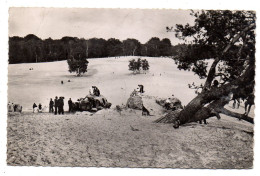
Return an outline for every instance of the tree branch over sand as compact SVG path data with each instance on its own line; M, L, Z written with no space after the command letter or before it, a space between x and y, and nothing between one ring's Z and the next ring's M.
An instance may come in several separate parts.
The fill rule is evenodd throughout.
M247 97L248 95L253 93L254 86L255 64L255 37L254 30L256 26L254 20L247 20L247 16L255 16L254 12L248 11L246 14L240 11L202 11L201 13L197 12L191 14L196 17L195 26L185 25L177 25L176 36L180 38L193 37L193 46L189 52L180 54L176 59L180 64L184 63L196 65L198 59L215 58L208 73L202 92L196 97L188 103L188 105L181 111L176 113L172 112L168 114L164 117L157 120L155 122L173 123L176 128L180 125L187 123L199 121L215 116L220 117L219 112L252 123L254 123L252 118L244 115L232 112L223 107L230 101L233 94L235 93L241 97ZM231 76L225 82L227 83L220 86L211 87L213 80L219 75L216 72L216 67L220 61L226 62L223 66L219 68ZM199 75L204 75L207 73L199 73L204 71L194 72ZM242 61L237 59L234 61L235 58L244 56ZM205 52L205 48L209 50L211 52ZM231 40L230 36L234 36Z

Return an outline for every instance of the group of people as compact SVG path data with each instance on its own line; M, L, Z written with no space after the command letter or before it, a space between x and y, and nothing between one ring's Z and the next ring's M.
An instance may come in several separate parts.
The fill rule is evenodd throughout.
M35 102L33 105L33 113L37 111L41 113L43 110L41 103L39 103L38 107Z
M58 99L57 95L54 100L51 98L50 97L49 108L49 113L54 113L55 115L60 114L64 114L64 97L59 97ZM89 94L93 96L100 96L100 90L95 86L91 86L90 91L89 89ZM36 112L43 112L43 108L40 102L38 106L37 106L35 102L33 105L33 113ZM73 112L73 102L70 97L68 101L68 103L69 108L68 113Z
M54 112L55 115L57 115L57 113L60 114L64 114L64 97L59 97L59 98L56 96L53 102L52 98L50 99L49 106L49 112L52 113Z
M58 99L57 95L53 101L51 97L50 99L49 106L49 113L54 113L55 115L60 114L64 114L64 97L59 97ZM34 102L33 107L33 113L37 111L39 112L43 112L43 109L41 103L39 103L38 107ZM72 107L73 103L71 99L71 97L68 101L69 108L69 112L72 112Z
M8 110L8 112L22 112L22 106L20 104L16 104L9 102L7 106Z

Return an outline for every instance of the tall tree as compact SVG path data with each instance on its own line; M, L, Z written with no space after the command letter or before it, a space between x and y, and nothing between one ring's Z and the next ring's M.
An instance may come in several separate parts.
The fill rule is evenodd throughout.
M185 25L176 25L176 37L189 41L192 45L186 48L186 52L178 54L176 58L179 65L183 64L187 66L179 68L187 69L192 68L192 70L202 78L206 78L204 85L202 85L202 91L179 113L174 115L171 113L164 118L157 120L157 122L173 122L175 127L177 127L182 124L201 120L215 116L220 117L219 113L221 113L253 123L253 118L249 117L248 116L230 111L223 107L231 100L230 95L235 93L242 97L252 93L254 88L255 62L255 21L256 17L255 12L249 11L236 11L220 10L216 11L210 10L209 11L191 12L191 15L195 17L195 21L194 25L187 24ZM205 59L213 58L214 60L208 72L204 69L206 65ZM212 87L212 81L218 78L220 81L220 86L216 87ZM191 56L197 58L192 60Z
M107 40L106 45L106 52L109 57L114 56L119 56L123 55L122 44L123 43L119 40L114 38L111 38Z
M137 56L141 54L141 44L138 40L134 39L127 39L123 41L123 52L125 56Z
M145 44L147 48L147 56L156 57L160 56L160 47L161 43L159 38L157 37L153 37Z
M171 56L171 46L172 48L171 41L167 38L165 38L161 40L159 48L160 52L160 56Z

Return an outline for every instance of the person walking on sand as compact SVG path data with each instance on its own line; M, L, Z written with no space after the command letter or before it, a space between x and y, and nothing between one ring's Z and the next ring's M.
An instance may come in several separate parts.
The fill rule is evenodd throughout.
M37 106L34 102L33 107L33 114L36 110Z
M69 109L69 113L72 112L72 103L73 103L70 97L68 101Z
M58 114L64 114L64 108L63 110L64 104L63 97L59 97L58 104Z
M55 111L54 114L57 115L57 111L59 104L58 97L56 95L54 102Z
M50 98L49 107L49 113L53 113L54 110L53 109L54 103L52 99L53 98Z

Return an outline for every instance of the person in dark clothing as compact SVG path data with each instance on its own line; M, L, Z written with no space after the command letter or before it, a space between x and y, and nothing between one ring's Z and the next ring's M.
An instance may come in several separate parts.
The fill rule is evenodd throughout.
M60 114L64 114L64 108L63 110L64 104L63 97L59 97L58 104L58 113Z
M96 86L92 86L94 91L93 92L95 96L100 96L100 91Z
M212 87L215 88L213 87L218 87L219 83L216 79L215 81L214 79Z
M255 98L253 93L249 94L249 95L245 102L245 114L247 117L249 113L252 105L254 105L254 98Z
M54 103L51 97L49 104L49 113L53 113L54 109L53 110Z
M142 85L138 85L139 87L140 93L144 93L144 86Z
M34 113L37 107L37 106L34 102L33 107L33 113Z
M69 112L72 112L72 107L73 101L72 103L71 97L68 101L69 108Z
M38 108L38 112L42 112L42 107L41 103L39 103Z
M59 106L59 104L58 97L56 95L54 102L55 111L54 114L57 115L57 110Z

